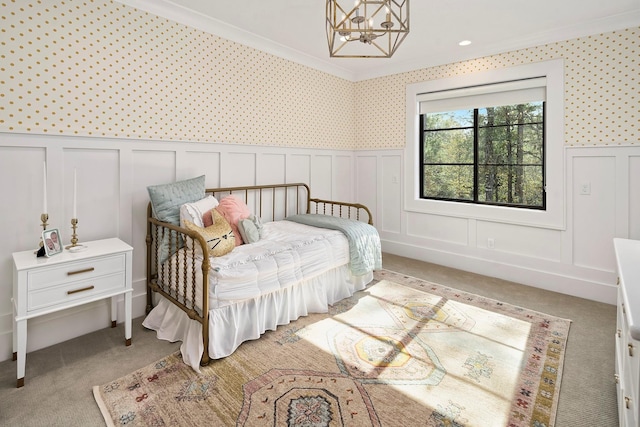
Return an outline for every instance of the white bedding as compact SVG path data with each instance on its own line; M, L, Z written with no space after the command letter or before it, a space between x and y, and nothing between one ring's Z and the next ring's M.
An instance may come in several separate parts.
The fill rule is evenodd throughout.
M341 232L314 227L283 220L264 224L262 237L258 242L248 245L241 245L225 256L211 258L211 271L209 277L210 289L210 308L225 306L239 299L253 298L269 292L287 287L301 280L312 278L328 270L349 262L349 253L347 240Z
M283 220L264 224L262 239L254 244L238 246L230 253L222 257L212 257L209 278L210 329L209 356L213 359L229 356L244 341L258 338L263 333L312 312L326 312L329 305L349 296L366 286L373 278L372 272L359 276L353 276L349 268L349 247L346 237L339 231L314 227ZM149 314L143 323L146 328L157 330L158 338L173 341L182 341L181 349L183 360L197 370L203 352L200 323L189 319L186 313L162 298L158 304ZM198 280L202 280L199 262L196 269ZM189 266L187 274L191 274Z

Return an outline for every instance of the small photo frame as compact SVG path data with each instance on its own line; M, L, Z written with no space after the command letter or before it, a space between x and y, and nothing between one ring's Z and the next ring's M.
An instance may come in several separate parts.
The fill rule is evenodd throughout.
M61 253L63 250L63 246L61 242L61 238L58 229L50 229L42 231L42 240L44 244L45 253L47 257L49 257Z

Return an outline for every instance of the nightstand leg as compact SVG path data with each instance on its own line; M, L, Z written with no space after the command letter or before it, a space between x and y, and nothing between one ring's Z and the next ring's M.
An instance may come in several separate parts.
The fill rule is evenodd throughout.
M111 328L115 328L117 324L117 297L113 296L115 297L111 297Z
M16 343L17 348L14 348L14 350L17 354L17 388L22 387L24 384L26 356L27 328L27 320L15 321L15 331L17 336Z
M12 343L13 355L12 360L15 361L17 360L17 345L18 347L17 340L18 340L17 335L17 327L16 316L17 318L16 308L15 304L12 298L13 315L12 320L13 334L12 339Z
M125 343L127 347L131 344L132 330L132 292L128 292L124 294L125 306Z

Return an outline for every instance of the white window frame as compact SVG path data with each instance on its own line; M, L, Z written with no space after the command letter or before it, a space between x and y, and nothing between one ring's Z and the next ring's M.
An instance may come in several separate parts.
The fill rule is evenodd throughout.
M564 158L564 61L559 59L516 66L455 77L410 84L406 87L406 140L404 160L404 207L406 211L507 223L561 230L566 229ZM516 80L537 78L546 76L546 115L545 119L546 131L545 162L546 210L535 210L512 207L464 203L453 201L432 200L420 198L419 140L420 95L428 93L502 83Z

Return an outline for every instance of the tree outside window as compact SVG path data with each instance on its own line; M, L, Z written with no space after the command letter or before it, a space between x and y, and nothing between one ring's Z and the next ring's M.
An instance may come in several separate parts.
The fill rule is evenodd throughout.
M545 209L544 156L545 141L544 122L545 103L541 101L512 105L506 105L441 112L425 113L420 115L420 172L422 176L420 194L422 199L434 199L493 205L500 205L533 209Z

